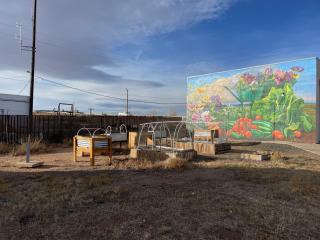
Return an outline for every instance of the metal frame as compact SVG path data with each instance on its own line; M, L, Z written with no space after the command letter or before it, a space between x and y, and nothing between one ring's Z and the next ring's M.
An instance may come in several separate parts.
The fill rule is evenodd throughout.
M161 152L162 149L168 150L174 153L177 151L176 147L176 143L179 139L179 134L181 130L181 129L184 125L188 126L186 125L192 122L182 121L162 121L160 122L152 122L140 124L141 128L138 139L138 144L137 148L144 148L141 144L141 137L143 133L146 128L148 133L152 133L152 145L151 149L154 150L154 148L159 148ZM162 146L162 133L168 131L168 133L170 141L170 147L164 146ZM192 147L192 149L194 145L193 143L192 130L191 132L188 128L187 130L189 142L191 142ZM158 128L160 132L160 144L158 147L156 144L156 134ZM175 126L173 133L173 135L171 134L169 126L170 124L174 124ZM166 139L168 138L166 132Z

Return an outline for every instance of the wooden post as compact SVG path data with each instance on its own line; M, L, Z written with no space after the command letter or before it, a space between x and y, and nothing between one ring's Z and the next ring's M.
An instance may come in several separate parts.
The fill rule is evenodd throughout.
M112 139L110 136L108 139L108 149L109 161L110 166L112 162Z
M95 149L95 142L94 138L90 138L90 160L91 166L94 166L95 165L95 161L94 156L95 152L94 147Z
M73 156L74 162L77 162L77 139L75 135L73 138Z

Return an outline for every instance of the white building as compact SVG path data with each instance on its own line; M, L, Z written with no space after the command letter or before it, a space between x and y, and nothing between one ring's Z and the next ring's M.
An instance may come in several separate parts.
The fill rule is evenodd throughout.
M29 97L27 96L16 95L6 94L0 94L0 115L28 115L29 107Z

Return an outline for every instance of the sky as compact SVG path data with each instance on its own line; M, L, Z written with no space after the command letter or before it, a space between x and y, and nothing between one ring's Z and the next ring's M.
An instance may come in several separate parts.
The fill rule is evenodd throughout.
M35 110L57 108L59 102L73 103L79 111L88 112L92 107L96 113L116 113L125 111L125 101L106 97L126 98L126 87L129 93L129 112L140 115L152 113L165 114L175 111L180 115L184 115L187 90L187 76L284 61L300 58L320 56L320 17L319 13L320 1L316 0L295 1L291 0L146 0L94 0L90 1L80 0L38 0L38 20L35 95ZM17 22L22 24L22 35L23 45L31 45L32 15L32 0L0 0L0 75L1 93L28 95L29 70L31 57L30 52L20 52L19 41L15 37L18 32ZM96 93L96 95L61 86L55 83L62 84ZM138 102L141 100L149 103Z

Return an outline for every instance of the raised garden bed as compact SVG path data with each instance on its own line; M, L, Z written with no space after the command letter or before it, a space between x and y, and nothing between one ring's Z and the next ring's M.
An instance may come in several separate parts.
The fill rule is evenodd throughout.
M248 160L263 161L267 161L271 159L272 153L270 152L255 152L253 153L242 153L241 155L241 159L244 160Z

